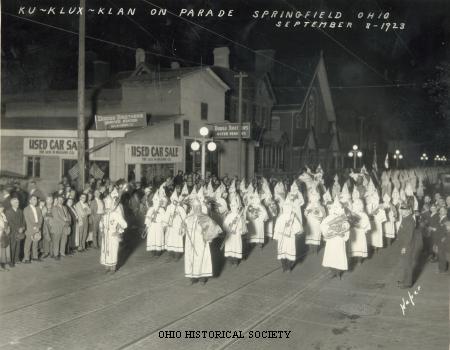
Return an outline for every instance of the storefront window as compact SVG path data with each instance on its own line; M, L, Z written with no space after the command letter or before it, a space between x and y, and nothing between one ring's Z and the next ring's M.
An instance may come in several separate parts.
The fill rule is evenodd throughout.
M40 157L27 157L26 173L28 177L40 177Z

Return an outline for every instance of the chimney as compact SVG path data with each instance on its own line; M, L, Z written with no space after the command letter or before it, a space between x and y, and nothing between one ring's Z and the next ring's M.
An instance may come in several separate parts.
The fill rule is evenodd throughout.
M229 69L229 57L230 51L228 47L218 47L213 50L214 58L214 66L222 67L225 68Z
M109 79L110 73L110 65L108 62L97 60L96 59L93 63L94 67L94 85L100 85L104 83Z
M171 62L171 69L174 70L180 69L180 65L179 62L175 61Z
M139 49L136 49L136 69L141 63L145 63L146 59L146 57L145 50L141 48L137 48Z
M255 57L255 72L258 73L263 74L271 72L273 68L273 64L274 62L273 60L275 56L275 50L268 49L266 50L256 50Z

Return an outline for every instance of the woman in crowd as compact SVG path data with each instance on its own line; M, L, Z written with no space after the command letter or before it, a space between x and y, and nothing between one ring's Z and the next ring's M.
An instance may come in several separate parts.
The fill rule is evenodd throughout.
M10 242L9 236L10 230L8 222L4 212L5 209L3 203L0 202L0 267L5 270L6 264L11 265Z

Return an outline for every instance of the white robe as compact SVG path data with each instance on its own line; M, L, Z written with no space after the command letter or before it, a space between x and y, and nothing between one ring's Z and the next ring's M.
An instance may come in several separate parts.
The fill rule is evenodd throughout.
M178 252L182 253L184 251L183 238L183 231L182 233L185 217L186 219L186 213L183 207L179 205L170 204L167 208L165 212L163 221L166 227L165 238L165 244L164 246L167 251Z
M223 226L226 233L225 244L225 249L224 256L233 258L242 259L242 236L247 232L246 222L243 211L235 212L231 211L225 218Z
M165 249L164 236L164 231L165 225L164 220L165 210L160 207L152 207L148 209L146 216L145 222L147 233L147 244L146 251L162 251Z
M101 234L101 241L100 264L111 267L117 265L119 245L121 239L120 235L127 227L127 223L125 220L122 206L119 204L118 206L107 211L102 217L99 226Z
M250 243L254 243L263 244L265 240L265 236L264 232L265 228L265 223L268 219L268 215L266 210L263 205L256 206L259 210L259 215L256 219L250 218L247 213L248 223L248 232L249 236L248 239Z
M376 213L371 221L370 242L373 247L378 248L382 248L383 246L383 224L386 220L386 214L383 208L381 206L380 209L376 211Z
M274 239L277 240L277 260L286 259L293 261L296 261L296 235L303 233L303 229L301 221L298 216L294 211L289 211L287 212L282 212L276 222L275 226L274 235Z
M371 227L370 221L366 213L356 213L360 217L359 221L356 225L352 226L350 230L349 245L349 257L360 257L364 258L368 257L368 247L366 234L370 231Z
M335 236L331 238L325 240L326 242L322 264L324 267L328 267L333 268L344 271L348 269L348 263L346 251L346 242L349 238L349 229L343 233L343 236ZM324 234L331 230L328 224L328 220L333 220L336 216L332 214L330 215L322 221L321 226L321 230Z
M212 276L212 263L209 242L204 240L203 232L196 215L190 215L186 217L185 224L185 252L184 256L185 260L185 276L189 278L204 278ZM210 229L219 234L221 230L220 227L211 220Z
M392 208L387 208L386 211L386 215L387 219L388 220L383 223L383 229L385 237L390 238L395 238L396 234L395 216Z
M316 205L312 206L308 206L305 210L306 224L306 236L305 243L308 245L314 245L318 246L321 242L321 234L320 225L322 221L326 214L325 208L320 205Z

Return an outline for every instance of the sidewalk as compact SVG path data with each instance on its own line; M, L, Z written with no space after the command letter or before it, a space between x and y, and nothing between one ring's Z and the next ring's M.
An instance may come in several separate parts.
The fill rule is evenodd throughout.
M184 261L166 263L166 255L156 259L146 252L142 243L116 274L108 275L98 263L98 251L91 251L56 262L52 260L28 265L20 265L8 272L0 272L0 324L0 349L260 349L364 350L369 349L447 349L449 328L449 295L448 274L436 274L437 264L427 264L410 293L417 292L413 300L415 305L407 305L404 316L400 304L409 299L407 290L397 289L393 270L398 258L395 243L343 276L342 280L330 279L327 271L321 267L322 254L306 256L291 273L283 273L276 259L276 245L271 241L263 250L255 249L248 259L237 268L226 265L220 276L211 280L204 286L198 284L191 286L184 276ZM223 339L184 338L187 330L242 331L244 339ZM249 338L250 331L279 330L289 332L289 338ZM183 337L176 339L160 338L160 331L179 331Z

